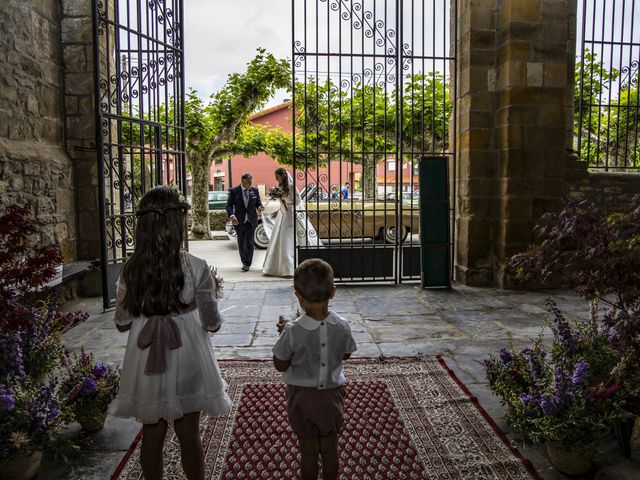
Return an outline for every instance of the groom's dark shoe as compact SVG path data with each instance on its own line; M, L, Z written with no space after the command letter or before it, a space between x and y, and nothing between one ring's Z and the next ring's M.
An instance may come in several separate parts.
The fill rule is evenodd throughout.
M250 266L244 265L243 265L241 269L244 272L246 272L250 270Z

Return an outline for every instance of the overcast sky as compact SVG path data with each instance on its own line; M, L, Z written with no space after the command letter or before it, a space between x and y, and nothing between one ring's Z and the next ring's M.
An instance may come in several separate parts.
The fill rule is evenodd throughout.
M291 0L185 0L185 55L187 88L192 87L198 91L200 97L205 98L223 86L229 73L243 72L247 63L254 57L258 47L263 47L279 58L291 58ZM269 105L279 104L287 96L287 92L278 92Z
M223 86L228 75L233 72L243 72L247 63L254 57L258 47L263 47L280 58L291 58L291 0L184 0L185 5L184 12L186 78L187 86L196 89L201 97L205 98ZM604 38L623 36L626 42L638 42L640 38L640 29L632 27L640 17L640 9L636 9L633 17L623 4L599 1L587 10L587 35L592 30ZM615 68L628 64L639 56L637 48L626 47L617 51L613 59L606 48L595 49L599 57ZM267 106L278 104L290 95L280 90ZM581 18L582 2L578 2L580 11L577 17ZM611 33L612 25L616 25L615 34ZM615 22L608 22L604 19L615 19ZM578 35L582 26L579 21ZM441 70L447 66L437 68Z

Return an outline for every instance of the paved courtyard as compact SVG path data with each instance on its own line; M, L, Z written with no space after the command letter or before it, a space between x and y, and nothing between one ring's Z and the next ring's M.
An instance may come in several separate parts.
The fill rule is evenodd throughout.
M482 405L504 430L508 430L503 420L501 407L486 386L481 361L491 353L496 354L510 336L518 346L539 334L546 314L543 307L545 297L551 295L569 316L584 316L588 310L584 302L572 294L560 292L527 292L472 288L461 286L440 290L424 290L412 285L399 286L340 286L330 308L348 318L358 345L357 355L366 357L419 355L442 355L448 364L477 397ZM275 323L279 314L294 314L296 305L290 281L260 281L259 275L251 275L244 282L227 282L220 305L225 321L219 333L211 336L218 358L271 358L271 348L277 337ZM38 478L107 479L141 427L134 421L110 418L102 432L85 438L81 457L69 467L49 459ZM101 299L81 299L67 306L88 311L92 317L65 334L65 346L74 351L82 347L93 352L98 359L118 363L122 361L128 334L119 334L113 325L111 312L102 312ZM545 478L554 479L565 478L551 468L541 448L516 443L524 455L530 459ZM604 444L595 461L606 464L623 460L612 446ZM79 435L76 429L70 428L70 435Z

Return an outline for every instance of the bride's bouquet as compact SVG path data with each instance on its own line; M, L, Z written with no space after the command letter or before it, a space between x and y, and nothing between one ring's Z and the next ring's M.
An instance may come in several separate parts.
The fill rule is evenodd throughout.
M282 187L278 186L272 188L270 188L268 192L268 197L272 200L282 200L286 196L284 191Z

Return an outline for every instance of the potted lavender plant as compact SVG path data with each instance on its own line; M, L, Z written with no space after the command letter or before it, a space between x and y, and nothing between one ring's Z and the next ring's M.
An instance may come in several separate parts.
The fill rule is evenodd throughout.
M640 287L640 195L636 195L626 211L609 214L587 202L576 203L568 202L561 212L545 214L540 225L535 228L540 242L510 260L509 269L517 281L529 285L543 286L553 279L591 302L609 307L601 320L608 332L607 347L616 350L617 362L608 373L620 387L615 396L622 413L621 420L614 427L621 451L627 456L631 455L630 439L634 426L640 431Z
M51 440L60 422L60 404L55 392L56 385L54 381L47 385L42 385L29 379L22 381L15 378L0 386L0 469L3 473L3 478L14 480L27 480L33 477L38 472L42 458L43 451Z
M541 336L535 340L532 346L517 352L510 346L501 350L499 357L492 357L485 361L485 369L491 390L509 407L505 416L508 425L534 443L544 442L552 464L560 471L573 475L585 473L590 468L593 455L599 442L607 435L619 417L615 394L622 386L609 376L609 372L619 360L619 353L609 344L610 328L598 323L594 312L591 320L578 320L572 324L565 318L552 301L548 300L547 305L552 315L549 325L554 337L552 349L549 354L543 349Z
M87 317L82 313L63 313L58 310L54 294L50 291L44 291L43 287L55 273L62 259L56 249L50 246L38 246L42 222L32 219L30 207L10 206L0 217L0 322L0 470L5 479L28 479L35 475L39 467L43 450L49 447L56 438L61 419L60 404L57 395L57 381L51 374L58 365L58 356L62 349L61 334L67 328Z
M103 428L106 419L108 407L118 393L120 374L119 369L101 362L95 362L92 353L86 354L83 349L80 356L74 355L72 360L66 352L62 360L67 372L60 386L60 392L64 401L63 407L65 415L65 419L77 421L85 432L94 432Z

